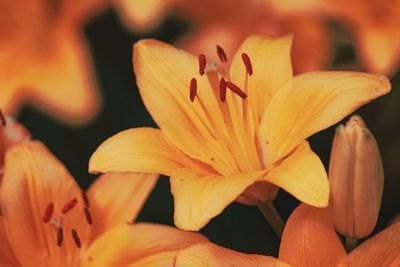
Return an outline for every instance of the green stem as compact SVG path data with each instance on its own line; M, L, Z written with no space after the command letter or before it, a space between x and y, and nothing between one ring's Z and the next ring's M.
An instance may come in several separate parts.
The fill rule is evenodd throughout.
M358 240L356 239L358 238L346 237L345 240L345 244L346 250L348 253L355 248L356 245Z
M260 203L257 205L259 209L265 218L267 220L278 236L281 239L282 235L284 227L284 223L280 216L276 210L272 202L262 202L264 203Z

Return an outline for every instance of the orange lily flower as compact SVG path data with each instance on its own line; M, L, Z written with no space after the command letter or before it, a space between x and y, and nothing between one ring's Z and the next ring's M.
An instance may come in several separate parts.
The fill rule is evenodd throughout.
M15 266L152 266L172 266L174 257L178 251L189 245L207 240L198 233L184 232L172 227L146 223L132 223L157 180L157 175L123 174L109 174L101 176L90 188L86 194L82 191L62 164L39 142L29 142L11 147L6 153L5 170L0 190L1 205L0 228L0 265Z
M175 203L175 225L186 230L199 230L234 200L250 205L273 200L279 186L300 200L314 206L323 207L328 204L329 191L326 171L318 156L313 152L305 138L337 122L360 106L390 91L390 83L384 76L353 72L310 72L293 77L290 57L291 37L274 39L252 36L245 41L233 59L228 73L226 66L228 59L222 48L218 48L223 67L218 69L213 62L206 63L204 55L199 55L199 60L194 56L164 43L153 40L142 40L134 46L134 69L142 98L148 110L161 129L135 128L118 133L100 145L90 159L89 168L90 172L133 172L158 173L169 176Z
M36 1L23 0L19 1L2 1L0 7L0 106L6 114L16 114L24 102L31 102L36 106L52 115L74 124L83 122L93 117L99 106L99 96L87 45L81 30L87 19L99 11L103 5L103 0L95 0L73 1L68 0L56 1L48 1L42 0Z
M328 209L320 209L301 204L292 214L289 218L284 231L282 238L279 255L279 259L284 261L294 266L400 266L400 223L395 223L379 233L365 241L348 254L346 252L334 229L332 221L331 214Z
M271 257L259 255L249 255L237 252L206 242L201 242L190 246L179 252L176 257L176 267L203 266L214 266L218 267L231 266L280 266L307 267L354 266L399 266L400 262L400 223L393 224L381 232L370 238L347 254L333 227L331 216L328 209L314 208L305 204L301 204L292 214L289 218L282 237L279 254L279 259L275 259Z
M352 33L354 33L356 49L361 62L369 71L388 74L392 74L399 66L400 54L400 19L399 15L400 9L400 1L367 1L357 0L353 1L333 0L305 0L301 1L295 0L277 0L272 1L277 8L287 14L307 15L324 15L336 19L339 23L343 23Z
M161 20L168 11L177 13L191 22L194 28L179 42L178 46L194 54L204 53L209 58L215 59L215 43L223 44L228 55L233 55L246 37L253 34L260 34L273 37L283 36L289 33L294 33L294 39L292 55L295 73L299 73L314 70L324 69L330 60L330 54L328 40L329 32L317 16L288 16L278 14L271 6L269 1L249 0L219 0L215 1L199 0L186 1L182 0L153 0L149 1L131 0L113 0L121 15L123 20L128 27L138 30L142 30L155 25ZM315 48L310 51L309 47Z

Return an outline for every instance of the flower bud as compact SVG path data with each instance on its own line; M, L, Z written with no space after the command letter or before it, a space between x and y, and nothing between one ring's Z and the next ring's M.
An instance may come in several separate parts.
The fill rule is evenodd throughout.
M377 142L372 134L366 127L360 116L352 116L345 126L341 125L337 128L333 143L331 154L329 170L330 198L330 203L335 229L342 234L348 237L355 238L362 238L368 236L372 231L376 224L380 208L383 191L383 169L382 162Z

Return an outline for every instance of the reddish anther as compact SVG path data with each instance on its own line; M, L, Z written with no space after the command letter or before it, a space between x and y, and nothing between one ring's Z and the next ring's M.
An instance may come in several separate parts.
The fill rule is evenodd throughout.
M227 56L223 48L218 45L216 46L217 52L217 54L221 62L223 63L227 62Z
M197 82L196 78L192 78L190 84L190 98L191 102L193 102L195 98L197 91Z
M81 242L78 234L76 230L74 229L72 229L71 232L73 239L77 247L80 248L81 246Z
M45 223L49 222L52 216L54 208L54 204L50 202L47 206L43 215L42 220Z
M0 109L0 120L4 127L5 125L6 127L6 120L4 115Z
M78 201L75 197L74 199L73 199L66 203L62 209L62 213L65 214L71 210L75 207Z
M61 227L57 229L57 246L60 247L61 247L63 240L63 230Z
M85 217L89 225L92 225L92 217L90 212L88 208L84 208L84 211Z
M83 191L82 190L81 195L82 199L85 207L88 208L89 206L89 200L87 194Z
M237 85L233 84L232 82L226 81L226 87L230 89L231 91L239 96L244 99L248 98L247 97L246 93L240 89Z
M226 100L226 82L224 78L222 77L221 77L219 85L220 89L220 98L221 102L225 102Z
M200 54L198 59L199 61L199 73L202 77L205 73L206 63L206 58L204 54Z
M246 70L250 77L253 73L253 71L252 64L250 58L246 53L243 53L241 54L242 60L246 68Z

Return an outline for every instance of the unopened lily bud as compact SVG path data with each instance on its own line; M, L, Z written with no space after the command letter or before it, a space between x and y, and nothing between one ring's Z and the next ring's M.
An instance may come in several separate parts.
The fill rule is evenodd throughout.
M383 191L383 169L382 162L377 142L372 134L366 127L360 116L353 116L344 126L342 125L337 128L333 143L331 154L329 170L330 198L330 203L335 229L340 233L348 237L355 238L362 238L368 236L372 231L376 224L380 208Z

